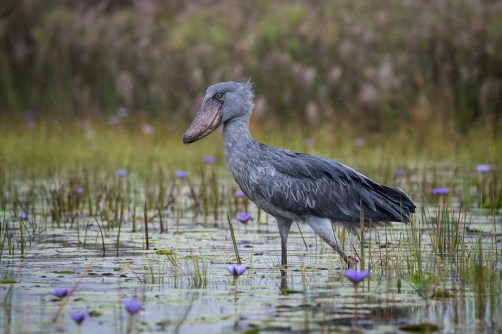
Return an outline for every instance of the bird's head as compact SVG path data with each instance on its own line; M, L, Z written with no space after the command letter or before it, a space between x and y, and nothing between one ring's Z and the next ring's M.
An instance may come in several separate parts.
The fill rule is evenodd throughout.
M205 137L218 128L219 125L233 119L241 117L249 119L253 106L253 95L251 82L249 80L243 83L231 82L223 82L210 86L207 90L201 106L195 118L183 137L183 143L186 144L192 143Z

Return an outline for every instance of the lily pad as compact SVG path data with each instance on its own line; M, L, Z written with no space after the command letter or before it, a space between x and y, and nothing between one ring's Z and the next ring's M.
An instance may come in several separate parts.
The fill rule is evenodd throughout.
M439 330L439 326L432 324L426 323L422 323L420 324L411 324L403 326L400 327L401 330L408 332L419 332L421 333L434 332Z
M282 289L281 288L281 292L284 294L298 294L303 293L303 291L297 290L286 288Z
M451 293L447 291L437 291L430 297L433 299L438 299L451 298L455 296Z
M156 254L161 255L171 255L175 254L170 250L166 249L158 249L160 250L156 250Z

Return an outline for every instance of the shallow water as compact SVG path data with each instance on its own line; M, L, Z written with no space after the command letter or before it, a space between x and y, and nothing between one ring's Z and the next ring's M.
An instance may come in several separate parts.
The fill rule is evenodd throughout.
M500 294L500 262L492 269L498 283L497 295L491 298L475 289L476 284L449 274L448 260L431 262L434 239L441 229L432 218L422 221L419 217L414 225L394 224L394 228L366 233L364 240L366 269L372 263L371 276L356 287L343 276L344 265L337 254L315 236L306 224L293 225L289 241L289 267L286 278L282 278L278 265L280 261L280 240L274 218L261 213L261 224L257 224L258 211L253 204L248 204L254 220L245 225L232 218L240 258L250 268L237 280L237 289L225 266L236 261L224 204L220 208L219 219L192 215L193 202L181 199L178 208L164 212L163 223L168 232L160 233L160 221L155 211L149 212L149 250L146 250L145 233L141 227L143 212L138 206L134 214L131 207L124 207L118 250L117 245L118 227L108 228L106 219L97 219L103 232L103 238L95 220L82 210L72 223L53 224L46 203L37 203L24 226L34 227L21 257L19 220L8 211L1 213L15 234L10 240L13 246L7 250L7 236L3 240L4 247L1 259L0 279L15 279L15 284L0 284L2 307L0 314L0 330L5 333L21 333L78 332L68 313L76 311L94 312L81 326L81 332L125 333L128 329L129 317L121 302L133 298L143 303L143 310L133 318L133 332L216 333L227 332L306 333L347 332L390 333L399 332L405 325L427 323L437 325L443 333L482 331L496 331L502 329L502 321L498 315L502 302ZM484 210L474 210L467 213L461 225L466 248L472 252L479 239L487 256L495 256L494 250L500 252L500 216L494 216ZM439 278L428 287L412 281L410 265L416 266L416 249L410 242L413 230L420 239L420 250L424 259L423 270ZM53 288L76 288L60 315L53 321L61 302L51 295ZM352 255L361 254L361 246L356 237L346 236L344 247ZM434 217L445 208L429 205L427 217ZM137 218L138 232L131 232L133 215ZM435 299L431 298L435 292L447 293L447 298ZM158 255L155 250L172 250L172 256ZM221 202L231 203L232 199Z

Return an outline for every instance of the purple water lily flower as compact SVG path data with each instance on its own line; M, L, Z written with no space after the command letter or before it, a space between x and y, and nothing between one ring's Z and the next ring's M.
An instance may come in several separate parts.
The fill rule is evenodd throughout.
M95 132L93 130L89 129L88 129L86 130L85 131L85 135L87 139L93 139L95 136Z
M229 273L236 277L238 277L242 275L245 271L247 269L247 265L231 264L229 265L226 266L226 267Z
M240 213L237 215L237 219L242 223L247 223L251 217L251 214L247 213L243 212L245 213Z
M245 195L243 191L239 189L239 191L238 189L235 193L237 197L244 197Z
M36 113L31 110L26 110L24 114L25 120L28 122L35 122L36 120Z
M477 166L476 170L481 173L486 173L490 171L491 170L491 166L488 164L481 164Z
M305 138L303 142L305 146L310 147L314 145L315 144L315 140L312 138L307 138L306 140Z
M6 237L9 238L9 239L14 237L15 235L15 231L11 230L10 230L6 232Z
M52 292L52 294L56 297L61 299L67 296L71 293L71 289L68 289L61 288L57 289L54 289Z
M89 313L85 312L74 312L70 314L70 317L74 320L77 325L81 325L81 324L89 315Z
M109 117L108 122L109 125L116 125L120 123L120 119L117 115L113 115Z
M29 110L27 111L24 114L26 122L29 128L33 128L37 126L37 117L34 111Z
M128 116L129 112L129 110L128 109L124 107L121 107L117 110L117 114L118 116L123 118Z
M184 179L188 177L188 172L184 171L176 171L176 177L180 179Z
M214 164L216 162L216 158L213 156L208 156L204 157L204 162L207 164Z
M83 188L79 188L81 187L77 188L76 187L75 192L78 194L83 194L84 191Z
M125 308L129 314L133 315L137 313L142 309L143 305L142 303L137 301L133 299L129 299L131 300L127 300L123 303Z
M23 212L18 214L19 219L23 220L27 220L31 219L32 216L29 214Z
M127 175L127 170L121 169L120 169L116 171L116 175L119 177L126 177Z
M142 126L142 131L144 134L148 134L148 135L153 133L154 132L154 128L153 125L147 125L149 124Z
M400 176L405 175L405 169L403 168L398 168L394 171L394 175L396 176Z
M432 190L432 194L437 195L445 195L449 193L449 189L447 188L433 188Z
M370 273L369 271L363 270L358 271L356 270L345 270L344 272L344 276L348 278L350 280L355 284L356 284L365 279Z
M355 141L355 145L360 147L365 145L365 139L361 137L359 139L358 137Z

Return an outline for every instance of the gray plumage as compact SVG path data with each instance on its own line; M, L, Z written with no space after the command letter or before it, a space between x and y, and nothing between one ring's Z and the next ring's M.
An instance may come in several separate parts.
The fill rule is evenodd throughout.
M281 238L282 264L287 265L287 238L292 221L305 221L326 242L337 251L350 266L353 262L343 251L339 245L331 227L332 223L340 224L354 234L359 235L360 221L364 218L364 226L373 227L389 225L393 222L410 222L410 213L415 212L415 206L402 189L380 185L366 176L343 164L324 158L268 146L254 141L249 132L249 123L253 106L253 95L250 81L243 83L229 82L219 83L209 87L200 110L192 124L183 137L183 142L187 144L203 138L216 129L219 124L223 122L224 150L226 163L235 180L247 197L266 212L277 218Z

